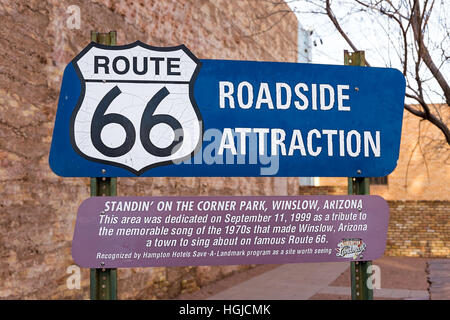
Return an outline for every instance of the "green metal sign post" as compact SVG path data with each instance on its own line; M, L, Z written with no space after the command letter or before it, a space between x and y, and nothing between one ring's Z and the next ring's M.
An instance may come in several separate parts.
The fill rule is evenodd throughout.
M90 269L90 300L117 300L117 269L98 268L98 269ZM90 179L90 192L91 196L117 196L117 178L111 177L96 177ZM108 33L99 33L91 30L91 41L107 45L116 45L116 32L112 31Z
M368 268L372 265L372 261L356 261L351 263L351 292L352 300L373 300L373 289L368 287L367 281L368 282L370 275L368 272ZM348 178L348 195L370 195L370 182L369 178L359 177ZM350 54L346 49L344 55L344 65L362 66L366 66L364 51L358 51Z
M372 263L371 261L356 261L351 263L351 290L352 300L373 300L373 289L368 287L367 283L371 274L368 273L368 269ZM370 187L369 178L349 178L348 187L348 195L366 195L370 194Z

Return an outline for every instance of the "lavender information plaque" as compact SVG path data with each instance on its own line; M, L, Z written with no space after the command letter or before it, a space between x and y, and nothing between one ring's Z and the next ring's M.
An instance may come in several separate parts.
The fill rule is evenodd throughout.
M112 268L202 265L269 264L312 262L358 261L378 259L385 250L389 213L388 203L379 196L362 195L358 196L235 196L211 197L207 196L189 197L93 197L84 201L79 208L72 245L72 257L79 266L89 268Z

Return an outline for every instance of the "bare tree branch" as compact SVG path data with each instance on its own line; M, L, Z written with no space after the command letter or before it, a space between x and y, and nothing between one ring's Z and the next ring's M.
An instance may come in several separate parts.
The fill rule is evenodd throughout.
M414 38L419 48L419 54L424 62L427 66L442 89L444 93L445 98L447 105L450 105L450 87L444 77L434 63L428 50L423 41L422 16L420 12L420 5L418 0L415 0L410 20L413 31Z
M335 27L352 49L354 51L358 51L357 47L356 47L347 35L343 30L340 25L331 9L330 2L330 0L326 0L326 11L329 18L331 20ZM371 65L369 63L366 59L366 65L369 66Z
M421 118L429 121L437 127L443 133L447 143L448 144L450 145L450 131L447 125L442 121L430 112L427 104L424 102L418 97L407 93L406 96L421 102L420 104L424 109L426 111L421 111L407 104L404 105L404 108L411 113Z

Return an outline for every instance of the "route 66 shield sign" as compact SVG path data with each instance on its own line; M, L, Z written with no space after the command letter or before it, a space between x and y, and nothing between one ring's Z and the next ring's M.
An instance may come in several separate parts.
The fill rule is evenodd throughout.
M58 142L57 132L67 129L58 128L58 119L73 99L68 97L73 94L72 82L77 82L73 77L74 72L79 80L79 96L67 123L71 146L78 155L89 161L124 169L137 176L154 167L165 165L191 157L202 141L202 118L193 97L193 84L200 68L200 62L184 45L163 48L153 47L138 41L132 44L121 46L108 46L92 43L76 56L66 69L63 81L50 156L50 165L57 174L64 175L64 170L59 170L58 150L61 146ZM102 174L85 174L89 176L105 176L105 169ZM68 88L64 88L64 84L68 84Z

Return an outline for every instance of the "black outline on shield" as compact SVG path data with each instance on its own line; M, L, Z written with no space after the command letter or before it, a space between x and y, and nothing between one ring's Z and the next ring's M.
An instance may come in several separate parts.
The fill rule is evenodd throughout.
M80 96L72 113L70 123L70 134L71 144L74 150L82 157L90 161L106 164L125 169L139 176L148 170L156 167L174 164L174 161L182 161L193 157L202 146L204 130L203 120L199 109L194 98L194 84L201 67L201 63L197 57L183 44L178 46L168 47L156 47L148 45L138 40L138 41L125 45L113 46L104 45L92 42L79 53L71 62L81 83L81 89ZM137 46L140 46L151 50L165 52L170 51L183 50L197 65L189 82L189 98L196 114L200 125L200 138L198 143L190 155L177 159L160 162L145 167L138 171L134 169L122 164L90 157L82 153L75 144L74 131L73 133L75 117L83 102L85 94L85 81L78 67L76 62L88 52L93 47L110 50L119 50L132 48ZM99 174L99 176L105 176L109 177L109 175Z

